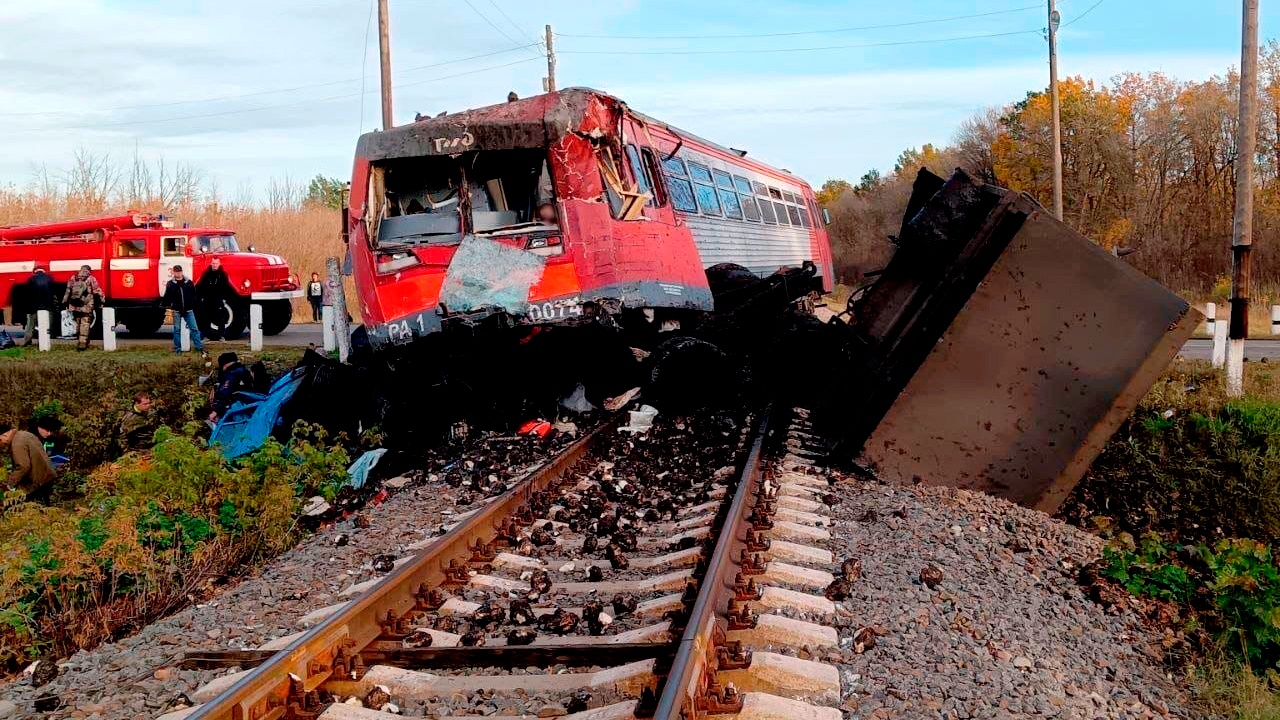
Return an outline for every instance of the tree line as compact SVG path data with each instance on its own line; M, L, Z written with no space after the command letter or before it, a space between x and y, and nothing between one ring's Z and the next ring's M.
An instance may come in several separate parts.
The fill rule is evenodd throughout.
M1103 84L1072 76L1060 83L1065 222L1104 248L1133 249L1125 259L1165 285L1188 294L1220 293L1231 264L1230 249L1235 192L1234 165L1237 155L1235 136L1239 75L1233 70L1201 82L1179 81L1160 73L1120 75ZM897 232L915 174L923 166L944 177L958 166L982 180L1027 193L1048 208L1052 199L1051 111L1048 91L1030 91L1023 100L978 114L964 122L949 145L903 151L891 172L868 171L857 183L835 179L824 184L818 198L832 212L831 234L840 279L856 283L864 273L882 267L893 247L884 240ZM1255 178L1254 281L1266 293L1280 286L1280 47L1273 39L1260 52L1259 79L1260 107Z

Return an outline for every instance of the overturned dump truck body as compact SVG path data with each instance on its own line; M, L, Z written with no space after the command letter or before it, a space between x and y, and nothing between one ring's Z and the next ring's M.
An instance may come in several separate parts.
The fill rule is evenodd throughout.
M892 261L850 308L851 359L861 369L861 378L847 378L840 404L823 408L823 423L834 450L890 482L920 482L980 490L1049 512L1056 510L1103 447L1203 318L1188 303L1065 226L1027 196L974 181L960 171L946 181L923 170L916 183Z

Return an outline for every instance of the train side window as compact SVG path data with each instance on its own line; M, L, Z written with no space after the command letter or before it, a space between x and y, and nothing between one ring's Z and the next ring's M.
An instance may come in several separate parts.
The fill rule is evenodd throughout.
M690 174L694 181L694 188L699 208L703 214L712 215L722 215L721 206L717 190L714 185L712 176L709 169L696 163L690 162L688 164Z
M688 179L688 174L682 159L674 156L666 158L661 162L664 170L673 207L682 212L697 213L697 206L692 185Z
M645 203L648 205L655 205L654 199L653 182L647 167L643 163L636 147L629 143L626 147L626 151L628 162L632 175L636 180L639 190L650 194L650 199Z
M796 204L798 201L796 197L793 193L783 191L783 199L788 203Z
M799 218L803 227L808 228L813 227L813 223L810 217L808 210L805 205L799 205L798 210Z
M768 187L769 197L775 200L782 200L782 196L781 192L777 189L770 187L769 189Z
M776 214L779 225L787 225L789 224L786 206L780 202L772 202Z
M660 206L666 204L667 200L667 193L662 181L662 173L658 162L653 152L649 148L641 149L642 158L644 166L651 180L652 190L654 194L654 198L652 204Z
M738 176L733 176L734 185L736 189L740 194L740 201L746 220L753 222L759 222L761 218L758 206L752 194L753 190L750 181Z
M760 198L758 201L759 208L763 221L767 224L775 225L779 222L776 217L773 204L767 199Z
M669 176L684 177L688 176L683 160L681 158L672 156L663 160L663 166L664 170Z
M768 193L766 188L762 183L752 181L752 186L755 192L755 194L761 197L768 197Z
M739 220L743 219L743 210L739 199L735 191L732 177L726 172L719 170L713 170L716 185L719 189L720 200L726 217Z
M800 209L794 205L788 205L786 208L792 225L797 226L803 226L800 216Z

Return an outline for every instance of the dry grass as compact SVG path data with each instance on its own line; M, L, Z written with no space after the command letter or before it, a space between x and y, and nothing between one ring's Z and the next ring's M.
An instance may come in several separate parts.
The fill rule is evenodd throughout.
M326 258L330 256L342 257L344 249L340 239L340 213L336 209L292 199L272 207L259 207L249 203L230 203L217 200L193 201L168 206L160 202L132 201L121 198L79 198L55 192L20 191L0 189L0 225L22 224L129 211L164 212L179 223L185 222L195 226L213 226L235 231L243 248L253 244L256 250L281 255L287 260L292 271L305 281L313 271L325 276ZM310 308L304 298L295 301L294 320L311 320ZM353 317L359 320L356 303L350 303ZM353 288L348 284L349 298Z
M1275 720L1280 717L1280 693L1273 687L1275 671L1257 672L1231 658L1224 652L1218 651L1197 665L1195 676L1192 681L1201 711L1207 716L1227 718L1238 720Z

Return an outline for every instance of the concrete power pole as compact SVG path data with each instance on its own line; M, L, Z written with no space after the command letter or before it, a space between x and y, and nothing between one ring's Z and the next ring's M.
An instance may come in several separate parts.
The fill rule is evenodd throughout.
M1053 212L1056 219L1063 220L1063 192L1061 134L1057 64L1057 31L1060 21L1060 16L1055 6L1055 0L1048 0L1048 32L1052 129L1053 177Z
M388 0L378 0L378 16L381 82L381 101L383 130L389 129L394 126L392 106L392 86L390 58L389 19Z
M1245 341L1248 335L1248 308L1250 289L1253 206L1253 180L1258 112L1257 98L1258 16L1259 0L1243 0L1242 40L1235 178L1236 192L1232 244L1232 287L1227 354L1227 394L1236 398L1243 394L1243 368Z
M554 37L551 25L545 25L545 40L547 63L546 92L552 92L556 91L556 79L555 75L556 61L554 49Z

